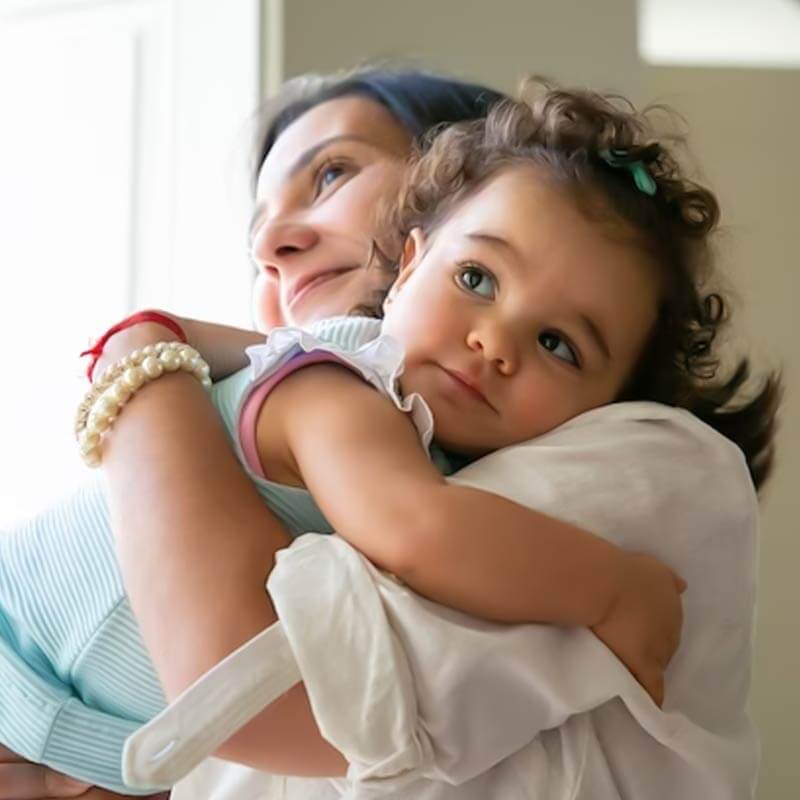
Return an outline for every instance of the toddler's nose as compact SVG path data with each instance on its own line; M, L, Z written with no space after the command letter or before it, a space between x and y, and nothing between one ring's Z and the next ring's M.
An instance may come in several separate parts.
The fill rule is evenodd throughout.
M516 348L512 336L498 325L485 324L471 330L467 337L467 345L473 350L480 353L488 361L503 375L511 375L517 369L518 359Z

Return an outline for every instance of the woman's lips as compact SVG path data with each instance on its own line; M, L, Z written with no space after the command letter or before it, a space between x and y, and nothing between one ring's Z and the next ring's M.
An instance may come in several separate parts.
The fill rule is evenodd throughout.
M287 306L290 308L311 290L332 279L352 271L356 267L345 267L321 271L301 278L289 289L287 300Z

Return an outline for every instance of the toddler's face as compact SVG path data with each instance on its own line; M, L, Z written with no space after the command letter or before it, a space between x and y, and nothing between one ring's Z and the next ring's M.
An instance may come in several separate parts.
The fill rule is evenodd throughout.
M613 237L609 222L589 221L566 195L532 167L506 169L460 205L427 240L416 230L408 241L400 274L387 299L383 330L403 343L406 353L405 370L400 382L403 393L420 392L431 407L435 420L437 441L444 447L464 454L481 454L540 435L583 412L614 401L634 369L656 319L660 288L656 270L622 234Z

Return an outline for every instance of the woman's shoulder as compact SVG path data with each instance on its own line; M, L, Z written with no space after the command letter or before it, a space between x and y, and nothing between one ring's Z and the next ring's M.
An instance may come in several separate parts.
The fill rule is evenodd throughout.
M457 474L456 480L507 496L513 500L587 528L623 544L638 538L644 526L651 530L676 524L708 532L753 531L757 514L757 499L741 450L687 411L650 402L616 403L590 411L533 440L501 450L475 462Z
M707 467L714 463L724 465L748 475L744 454L737 445L687 410L650 401L635 401L609 404L586 412L526 444L533 446L584 446L588 449L604 448L612 459L618 455L635 454L645 458L649 455L664 457L671 454L686 463L690 462Z
M598 463L604 459L610 462L621 458L675 455L680 457L684 463L695 462L707 466L713 462L723 462L747 472L744 456L738 446L687 410L649 401L636 401L609 404L584 412L550 431L526 442L511 446L482 460L489 460L498 455L512 453L544 456L548 453L593 453Z

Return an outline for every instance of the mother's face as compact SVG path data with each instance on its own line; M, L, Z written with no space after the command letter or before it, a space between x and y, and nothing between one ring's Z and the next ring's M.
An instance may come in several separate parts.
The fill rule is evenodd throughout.
M387 280L380 270L364 268L375 232L376 212L381 203L396 193L410 145L409 133L380 105L364 97L352 96L326 101L297 118L279 137L264 162L259 175L256 206L251 229L251 254L259 270L253 293L253 315L260 331L282 324L304 325L320 318L347 313L354 305L367 300Z

